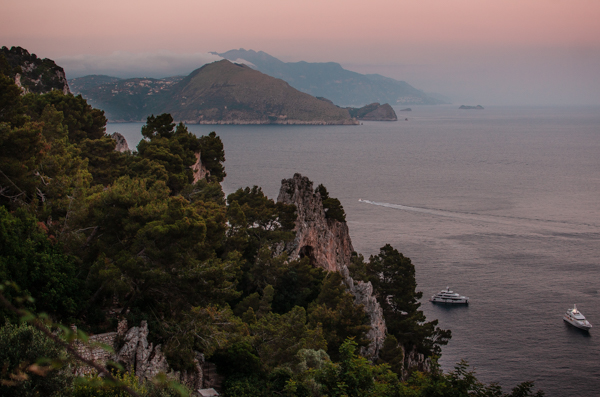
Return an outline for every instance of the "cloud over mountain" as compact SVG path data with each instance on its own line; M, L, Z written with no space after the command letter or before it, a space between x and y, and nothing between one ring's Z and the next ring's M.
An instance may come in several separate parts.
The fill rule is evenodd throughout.
M66 71L68 78L72 78L95 74L109 75L122 78L143 77L159 78L176 75L186 75L205 64L220 60L220 56L208 53L197 53L179 54L166 51L139 53L118 51L108 55L81 55L61 57L56 60Z

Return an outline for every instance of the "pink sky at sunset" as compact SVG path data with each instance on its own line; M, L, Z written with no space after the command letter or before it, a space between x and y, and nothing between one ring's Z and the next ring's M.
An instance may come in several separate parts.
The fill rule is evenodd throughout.
M236 48L262 50L284 61L339 62L346 68L364 73L379 73L405 81L425 91L438 92L457 100L470 100L489 103L544 104L600 104L600 0L431 0L387 1L323 0L319 1L261 0L252 1L228 0L213 1L187 0L158 1L154 0L107 0L100 2L64 0L1 0L4 17L0 29L0 45L19 45L40 56L57 60L66 70L68 77L76 77L78 63L90 56L95 60L105 57L133 68L124 58L152 59L152 54L168 54L167 59L205 59L200 55L210 51L222 52ZM155 73L168 73L168 63ZM199 66L190 64L188 72Z

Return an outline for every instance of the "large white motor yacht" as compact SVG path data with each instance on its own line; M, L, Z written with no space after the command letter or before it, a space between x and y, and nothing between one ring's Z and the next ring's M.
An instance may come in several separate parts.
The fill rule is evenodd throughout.
M469 298L464 296L460 296L459 294L452 291L447 286L446 290L443 290L439 293L434 295L429 299L433 303L458 304L468 304Z
M563 317L564 321L576 327L587 331L592 328L592 325L587 321L585 317L581 312L577 310L576 305L574 305L574 308L567 310Z

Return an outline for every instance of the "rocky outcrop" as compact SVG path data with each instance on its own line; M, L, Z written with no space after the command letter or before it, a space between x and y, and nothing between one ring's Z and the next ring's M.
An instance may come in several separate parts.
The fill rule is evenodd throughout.
M483 110L484 108L483 106L479 105L474 106L466 105L462 105L458 108L460 109L467 110Z
M277 201L286 204L293 204L297 207L296 235L294 240L287 244L285 248L291 257L308 256L312 263L323 268L328 271L335 271L340 272L349 262L353 249L346 222L340 222L326 218L320 194L314 192L313 183L307 178L296 173L292 179L283 179Z
M335 271L341 274L348 289L354 296L355 304L362 305L369 318L370 328L367 336L371 343L359 353L372 360L377 359L385 340L387 330L382 309L374 293L371 282L354 281L350 275L348 267L353 252L353 248L346 222L342 222L326 217L320 194L313 189L313 184L308 178L296 173L292 179L283 179L277 201L287 204L294 204L297 209L297 216L294 240L286 244L284 248L288 253L290 258L309 257L313 265L318 266L328 271ZM402 378L407 379L413 371L431 372L433 367L430 359L419 353L413 348L407 350L405 346L399 346L403 352L404 366L402 373Z
M59 90L66 94L70 93L64 69L60 67L53 61L46 58L42 59L38 58L35 54L31 54L26 50L20 47L12 47L9 49L5 46L0 49L0 53L7 61L11 69L9 75L22 90L24 94L32 92L40 94L49 92L53 90Z
M360 353L373 360L377 357L385 339L386 328L382 310L373 293L371 282L356 282L350 277L348 269L353 248L346 222L326 218L320 194L314 192L313 184L307 177L303 177L298 173L292 178L283 180L277 201L287 204L295 204L297 209L296 235L294 240L285 245L285 250L289 253L290 258L309 257L312 264L328 271L336 271L342 274L346 285L355 298L355 303L364 305L365 311L369 317L371 328L367 336L372 343Z
M349 276L347 266L345 266L342 273L344 277L346 284L349 288L350 292L354 295L356 305L363 305L365 311L369 317L370 324L371 328L367 334L367 338L371 341L370 345L366 348L362 349L361 354L366 357L373 359L377 358L385 340L387 330L381 307L373 293L372 283L360 281L356 282Z
M154 345L148 342L149 331L146 321L142 321L139 327L133 327L127 330L127 321L123 320L119 323L117 332L113 332L89 336L89 345L76 341L77 351L86 358L91 359L104 366L110 361L118 362L128 371L135 373L137 377L145 379L152 379L161 372L168 377L181 383L194 390L202 389L205 385L204 372L203 368L206 364L201 353L195 351L194 369L185 371L174 371L169 367L166 358L161 349L161 345ZM95 372L91 367L82 366L77 368L76 373L80 375ZM115 353L111 353L98 346L99 343L110 346L114 349Z
M130 151L128 144L124 136L118 132L114 132L110 137L114 140L116 141L116 145L115 150L121 152L126 152Z
M404 353L404 366L402 376L403 379L408 379L408 378L412 372L417 371L427 373L431 373L433 369L431 360L427 358L422 354L417 352L416 349L413 349L407 353L403 349Z
M194 183L198 182L199 180L204 179L210 176L210 172L201 161L201 154L202 153L199 152L195 153L195 155L197 160L195 164L191 166L191 168L193 172L193 179Z
M373 121L397 121L397 116L395 112L391 106L387 103L382 105L378 103L372 103L361 108L347 108L351 116L357 118L358 120Z
M377 107L377 108L366 114L360 120L375 121L397 121L397 116L395 112L391 106L387 103Z

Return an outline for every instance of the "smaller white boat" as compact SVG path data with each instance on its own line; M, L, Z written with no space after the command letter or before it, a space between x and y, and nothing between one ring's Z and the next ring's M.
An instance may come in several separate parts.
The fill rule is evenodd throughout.
M574 305L574 308L567 310L563 317L564 321L576 327L587 331L591 329L592 325L587 321L585 317L581 312L577 310L576 305Z
M452 291L447 286L446 290L443 290L439 293L434 295L430 298L430 302L434 303L457 304L468 304L469 298L464 296L459 295L459 294Z

